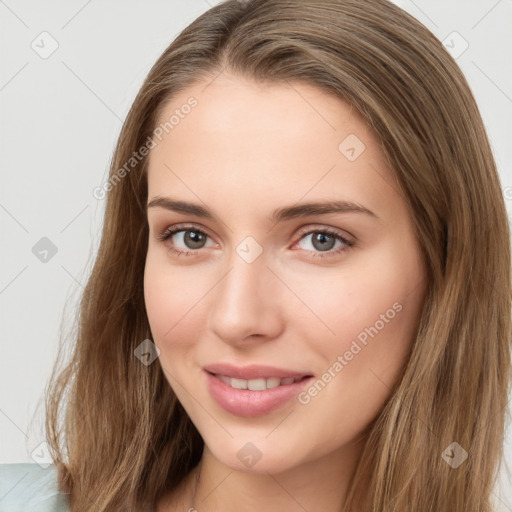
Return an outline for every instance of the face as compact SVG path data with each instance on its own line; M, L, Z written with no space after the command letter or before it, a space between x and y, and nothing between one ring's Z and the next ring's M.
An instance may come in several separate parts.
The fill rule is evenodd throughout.
M155 364L160 364L168 381L215 458L226 466L244 471L276 473L322 457L340 453L361 435L382 409L409 356L425 294L424 270L409 211L382 153L379 140L352 106L306 83L262 85L223 73L210 83L198 83L172 98L161 118L162 124L175 115L172 125L151 150L148 171L148 220L150 231L144 281L145 300L152 336L161 353Z

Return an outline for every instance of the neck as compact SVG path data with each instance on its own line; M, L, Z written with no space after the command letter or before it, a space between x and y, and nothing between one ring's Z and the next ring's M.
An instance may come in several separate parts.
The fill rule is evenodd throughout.
M202 512L220 511L227 512L241 512L257 510L263 510L267 512L288 511L321 510L325 512L339 512L343 507L350 481L364 446L361 441L322 457L306 462L296 467L274 474L265 471L261 473L245 472L233 469L223 464L205 447L201 461L187 478L187 489L184 493L183 504L186 510L194 510Z

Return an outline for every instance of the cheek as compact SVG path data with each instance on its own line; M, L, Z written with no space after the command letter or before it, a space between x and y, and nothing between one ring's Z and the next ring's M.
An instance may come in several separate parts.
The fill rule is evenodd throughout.
M314 385L306 389L300 401L316 421L321 421L334 437L342 432L355 434L374 419L382 408L399 376L400 372L407 360L413 341L423 303L425 292L421 261L413 255L410 259L403 259L392 250L383 251L361 260L336 280L324 283L321 294L308 298L313 302L316 297L319 316L335 333L319 341L313 351L321 353L324 366Z
M149 252L147 257L144 275L144 295L147 314L154 342L163 353L173 347L177 348L181 345L185 345L187 336L183 329L189 324L190 316L195 314L205 292L199 285L202 281L199 277L191 280L189 272L174 268L159 255Z
M160 351L158 361L169 384L182 404L192 407L194 403L189 403L190 383L195 381L191 377L196 369L187 363L192 360L192 352L195 346L191 341L197 336L199 323L197 315L201 313L201 299L205 294L205 290L200 289L201 279L190 279L191 273L171 266L167 260L155 251L155 253L148 252L144 275L144 295L147 314L153 341Z
M369 339L381 340L379 352L385 352L384 340L395 339L399 344L402 339L410 337L411 328L415 325L418 311L421 301L413 281L409 279L406 272L401 272L399 268L388 267L386 273L378 271L373 272L368 266L360 269L352 268L348 271L344 271L336 278L327 277L316 280L314 287L308 286L301 287L300 295L304 303L311 306L309 313L298 307L293 314L295 319L293 323L299 324L304 339L317 340L319 348L324 346L331 359L333 355L350 349L351 343L356 339L362 347L370 345Z
M333 342L328 345L335 345L337 350L348 350L353 340L358 340L362 346L369 346L369 339L381 340L374 352L376 357L383 357L391 347L386 346L386 340L393 340L394 345L409 344L423 303L424 279L423 264L412 238L399 243L390 236L389 240L364 251L355 254L348 259L346 264L326 275L313 287L304 283L303 290L307 301L312 304L317 315L331 331L327 338Z

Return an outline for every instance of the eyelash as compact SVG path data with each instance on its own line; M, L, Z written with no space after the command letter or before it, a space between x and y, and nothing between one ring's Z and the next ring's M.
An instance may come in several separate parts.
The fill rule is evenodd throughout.
M334 250L324 251L306 251L309 252L313 252L311 257L316 258L321 258L335 256L352 248L356 243L347 239L334 230L329 228L323 228L321 229L311 229L307 231L299 232L300 238L301 239L313 233L317 233L326 234L332 236L343 243L346 247L340 247ZM176 234L183 231L192 231L204 235L208 238L208 234L192 225L178 225L167 229L156 235L158 240L162 242L166 242ZM168 251L181 256L181 255L190 256L195 255L201 249L191 250L180 250L170 246Z

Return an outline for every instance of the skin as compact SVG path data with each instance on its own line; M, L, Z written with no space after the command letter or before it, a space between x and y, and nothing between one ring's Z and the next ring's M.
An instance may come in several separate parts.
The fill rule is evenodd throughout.
M167 197L197 203L213 212L213 220L156 206L148 208L149 241L144 280L146 306L154 342L161 351L158 360L169 383L205 441L199 484L195 490L199 466L186 477L179 489L158 502L158 510L251 511L339 510L364 444L366 430L382 409L409 356L425 296L425 272L410 213L382 153L379 140L351 105L306 83L262 85L224 72L213 81L196 83L172 98L160 119L165 121L193 95L199 103L151 151L148 170L148 199ZM319 378L331 367L331 381L306 404L295 398L268 414L246 419L225 411L210 397L202 367L215 362L230 362L238 366L259 363L310 373ZM300 203L329 200L350 200L374 212L375 216L355 212L314 214L273 223L269 215L275 209ZM337 372L332 367L364 330L374 325L395 303L401 308L368 343ZM208 235L201 249L191 248L180 232L164 243L156 235L179 223L190 224ZM350 248L337 239L323 251L306 231L327 228L356 243ZM364 151L351 162L337 147L351 133L366 145ZM248 235L254 238L264 252L250 264L235 251ZM236 453L250 441L263 456L252 468L243 465ZM177 256L168 249L194 250L194 254Z

